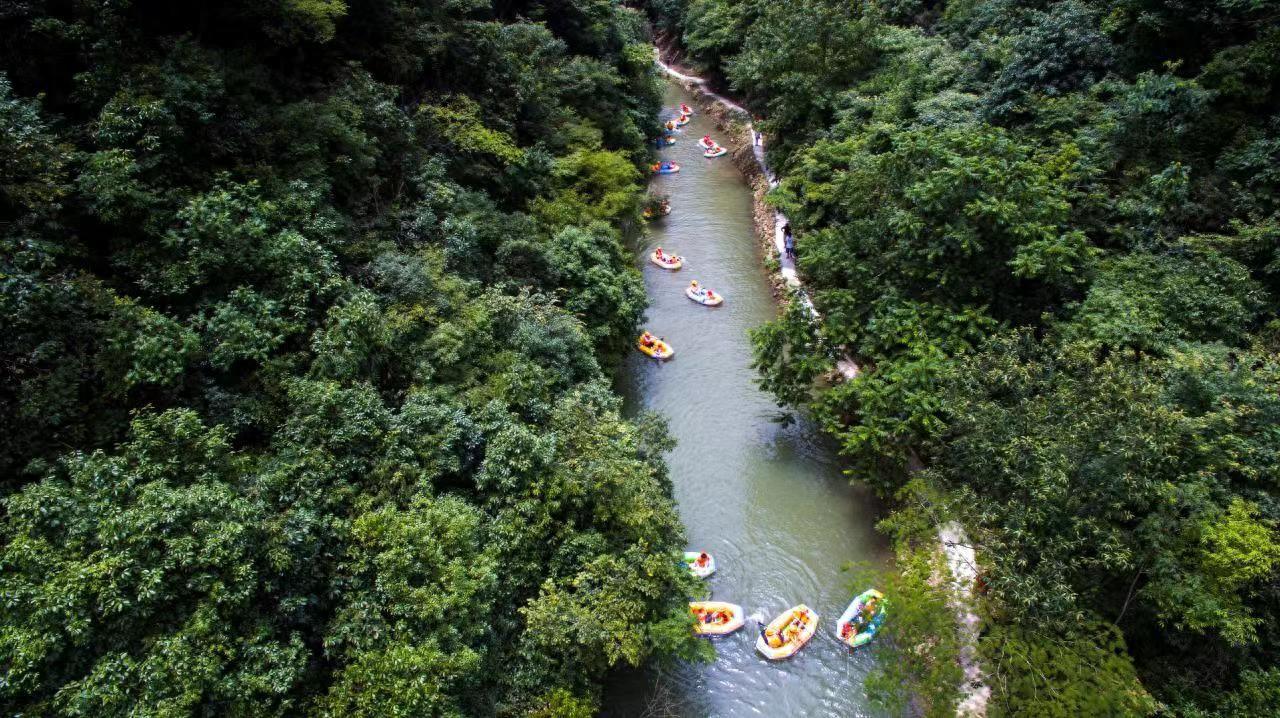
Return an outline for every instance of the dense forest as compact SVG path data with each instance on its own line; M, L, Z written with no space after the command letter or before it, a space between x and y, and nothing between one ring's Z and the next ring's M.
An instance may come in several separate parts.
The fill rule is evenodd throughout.
M658 656L697 655L684 602L692 581L674 553L684 547L662 458L671 441L657 419L623 420L607 376L645 307L643 284L624 243L639 225L647 136L660 99L642 15L608 0L198 0L62 0L0 3L0 498L0 704L6 714L35 716L322 715L328 716L591 715L605 671Z
M761 380L786 403L808 404L839 441L855 476L900 499L889 524L908 546L935 543L937 522L958 518L978 550L984 624L979 646L992 693L991 715L1046 716L1111 715L1280 716L1280 206L1280 4L1274 0L792 0L649 0L647 11L686 64L738 94L763 120L770 158L784 180L769 199L788 214L796 236L800 269L823 321L815 325L799 301L755 336ZM903 644L889 668L915 690L914 709L941 716L954 711L956 673L940 665L955 643L937 635ZM832 360L846 352L858 359L864 371L852 381L831 382ZM920 611L906 610L886 627L940 624ZM937 649L933 668L918 656Z

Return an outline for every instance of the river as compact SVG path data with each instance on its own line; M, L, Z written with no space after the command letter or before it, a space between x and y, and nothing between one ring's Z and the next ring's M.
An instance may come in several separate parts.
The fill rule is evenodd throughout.
M671 342L676 357L661 366L635 351L619 372L618 385L629 413L652 410L664 415L679 443L668 457L678 508L692 548L712 552L718 571L709 581L713 599L741 604L748 614L770 618L794 604L805 602L822 616L817 636L791 660L770 663L754 650L755 620L733 635L715 640L719 655L714 663L621 674L606 691L604 715L614 718L768 716L871 716L862 681L872 661L868 652L852 653L833 637L834 622L860 587L841 569L850 562L882 564L889 555L883 540L874 530L878 508L868 491L848 483L830 441L803 417L788 426L776 421L783 411L755 383L748 330L772 319L778 313L753 230L751 188L728 156L706 160L696 142L705 134L724 142L710 118L698 113L661 155L682 165L681 173L655 178L653 190L670 194L673 214L653 224L640 258L650 302L646 327ZM707 308L688 300L683 291L693 278L727 298L721 307ZM647 256L656 246L685 257L685 268L672 273L648 263ZM694 99L670 82L664 99L667 110Z

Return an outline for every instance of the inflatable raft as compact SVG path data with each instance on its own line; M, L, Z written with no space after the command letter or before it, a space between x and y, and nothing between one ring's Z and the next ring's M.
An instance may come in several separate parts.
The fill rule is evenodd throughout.
M690 115L682 114L676 121L676 125L679 127L686 125L690 122L691 118Z
M863 646L873 639L885 618L887 602L879 591L870 588L853 599L836 623L836 637L851 648ZM869 602L873 602L871 618L868 620L864 609Z
M663 141L664 145L669 146L676 144L677 140L675 136L671 135L663 136Z
M693 109L685 103L680 103L680 111L682 115L688 116L692 116L694 113Z
M717 145L717 146L704 152L704 157L709 158L715 158L727 154L727 149Z
M705 150L709 150L719 145L713 141L714 140L710 141L705 137L698 140L698 146Z
M662 268L670 270L677 270L681 268L683 263L683 257L669 254L665 254L660 259L655 249L650 255L651 262Z
M694 632L700 635L717 636L726 635L740 629L745 623L744 612L741 606L731 603L715 601L689 602L690 610L696 620Z
M718 306L723 303L724 299L722 295L717 294L713 291L709 289L698 290L692 287L687 287L685 293L689 299L705 306Z
M697 564L702 552L685 552L683 558L691 573L696 577L705 579L712 575L716 569L714 557L707 553L707 562L701 566Z
M680 172L680 165L676 163L672 162L670 163L656 164L651 166L651 170L655 173L660 174L674 174Z
M768 624L756 641L757 650L771 660L779 660L791 657L803 647L815 634L819 618L818 614L802 604L785 611Z
M646 346L643 342L643 336L637 342L637 348L643 353L656 359L667 360L674 356L674 350L668 343L656 337L651 337L652 341L652 345Z

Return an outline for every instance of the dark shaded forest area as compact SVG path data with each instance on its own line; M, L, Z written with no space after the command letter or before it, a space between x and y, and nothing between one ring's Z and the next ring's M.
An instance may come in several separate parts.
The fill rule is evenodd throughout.
M807 404L839 440L855 476L900 499L889 523L906 549L936 545L936 525L957 518L968 530L981 560L983 631L979 646L992 689L992 715L1043 716L1113 715L1275 716L1280 710L1280 319L1280 4L1272 0L953 0L794 0L649 0L649 14L695 70L711 75L763 116L770 158L784 180L770 198L793 222L801 270L824 321L814 325L800 302L755 336L762 381L786 403ZM898 637L880 643L893 688L912 687L914 708L935 716L955 713L954 642L940 638L939 622L907 610L885 626ZM828 382L833 359L848 352L865 368L852 382Z
M606 0L231 0L0 2L0 362L0 492L0 704L6 714L86 716L231 715L590 715L597 704L599 679L612 666L696 651L684 602L691 580L674 554L683 542L661 456L669 442L660 422L623 420L606 376L645 307L643 285L622 242L639 225L646 133L660 101L641 15Z

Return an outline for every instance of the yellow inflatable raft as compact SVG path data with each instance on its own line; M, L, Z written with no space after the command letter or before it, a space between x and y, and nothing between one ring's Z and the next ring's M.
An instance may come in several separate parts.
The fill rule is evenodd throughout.
M689 603L690 609L696 619L695 632L699 635L717 636L726 635L740 629L745 623L744 612L741 606L731 603L715 601L701 601Z
M756 649L770 660L779 660L791 657L803 647L813 636L816 632L819 618L818 614L802 603L784 612L768 624L763 634L757 637Z
M665 254L660 258L655 250L650 256L651 262L662 268L670 270L677 270L681 268L683 263L683 257L669 254Z
M648 344L645 343L645 334L638 339L637 344L638 349L643 353L654 358L664 360L670 359L674 354L674 350L668 343L650 334L645 333L652 342Z

